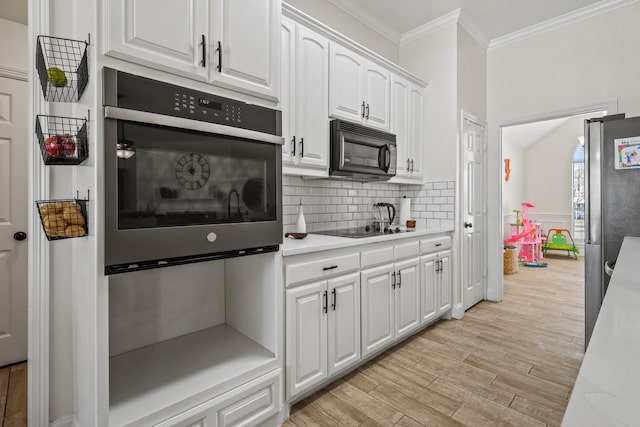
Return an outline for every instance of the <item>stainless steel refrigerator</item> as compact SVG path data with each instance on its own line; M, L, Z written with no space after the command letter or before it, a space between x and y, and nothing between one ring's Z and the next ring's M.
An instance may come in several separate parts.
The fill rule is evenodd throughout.
M625 236L640 236L640 166L640 117L627 118L622 114L585 120L585 189L586 193L585 220L585 347L588 345L610 278L605 272L605 263L614 264Z

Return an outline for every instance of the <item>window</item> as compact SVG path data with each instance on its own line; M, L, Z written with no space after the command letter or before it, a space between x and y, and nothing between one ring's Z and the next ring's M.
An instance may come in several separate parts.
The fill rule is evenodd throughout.
M572 167L572 219L573 231L572 233L576 241L584 241L584 225L585 203L585 174L584 151L584 145L578 144L574 152Z

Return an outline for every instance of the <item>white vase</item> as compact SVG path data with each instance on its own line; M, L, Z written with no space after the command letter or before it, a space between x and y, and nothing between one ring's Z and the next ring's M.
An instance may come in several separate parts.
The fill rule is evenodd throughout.
M303 207L300 203L299 208L299 210L297 219L296 224L296 228L295 232L298 233L306 233L306 222L304 217L303 208Z

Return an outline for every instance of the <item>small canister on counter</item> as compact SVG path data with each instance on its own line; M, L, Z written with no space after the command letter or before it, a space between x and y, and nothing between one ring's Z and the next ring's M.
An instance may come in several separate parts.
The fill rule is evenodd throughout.
M505 275L509 274L513 274L517 272L518 266L518 252L517 247L512 245L504 246L503 261L503 269Z

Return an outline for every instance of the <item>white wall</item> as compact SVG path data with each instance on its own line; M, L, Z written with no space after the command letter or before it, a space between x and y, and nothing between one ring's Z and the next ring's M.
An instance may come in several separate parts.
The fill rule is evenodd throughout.
M0 67L4 67L16 70L27 71L28 65L28 51L27 26L0 18Z
M540 213L570 215L572 210L572 161L575 150L578 144L578 136L582 136L584 132L584 118L576 117L569 120L558 127L535 143L524 150L524 196L526 200L536 205Z
M456 181L456 155L457 131L460 121L457 103L457 24L452 24L409 43L400 46L400 65L429 83L426 92L424 115L424 135L425 143L424 147L425 181Z
M399 57L398 45L378 33L362 22L343 10L326 0L283 0L291 5L344 35L368 48L389 60L397 64Z
M618 111L626 112L628 116L640 114L640 82L637 71L640 67L640 55L634 54L640 45L640 34L637 30L637 19L640 14L640 3L636 2L629 5L489 51L488 56L488 116L490 125L489 144L489 217L493 218L489 228L491 255L489 269L489 284L501 283L501 261L496 254L503 243L497 239L501 232L500 214L501 164L502 159L499 153L499 126L505 123L597 104L616 99L618 103ZM489 296L493 298L502 290L489 288Z
M516 145L505 141L502 146L503 152L503 159L509 158L511 171L509 182L505 182L504 177L504 160L501 164L502 200L502 209L505 216L512 214L514 209L521 210L521 203L525 200L524 190L525 168L526 168L523 150Z
M457 37L457 57L458 85L457 89L458 97L458 108L474 116L479 120L486 123L487 119L487 56L486 51L462 26L458 26Z
M640 55L633 54L640 44L640 34L637 30L637 19L640 14L640 3L636 3L500 48L489 51L488 66L489 72L488 85L490 121L494 121L568 109L573 107L590 105L615 98L619 99L619 111L635 114L640 114L639 81L637 71L640 66Z

